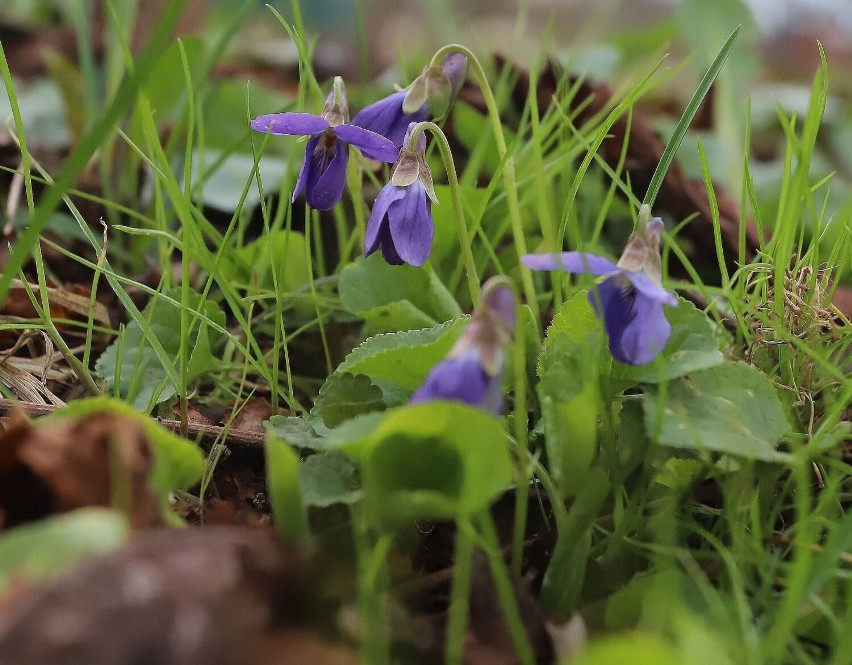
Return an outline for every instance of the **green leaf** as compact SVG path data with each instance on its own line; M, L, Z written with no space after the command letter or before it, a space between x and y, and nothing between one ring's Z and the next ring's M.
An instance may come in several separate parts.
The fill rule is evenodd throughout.
M294 417L274 416L265 423L267 433L285 441L292 447L318 451L324 451L341 447L355 440L363 438L373 432L387 413L383 411L373 411L350 418L335 428L328 428L320 417Z
M434 185L439 204L432 207L432 214L435 226L435 232L432 248L431 259L433 264L452 267L458 264L459 251L455 212L453 207L451 190L448 185ZM476 188L460 185L460 193L466 222L470 233L475 225L480 222L489 200L489 190L482 188Z
M214 150L231 150L237 142L242 153L251 154L250 132L246 116L247 94L250 94L251 116L276 111L299 110L292 108L293 96L284 95L268 86L252 85L247 93L246 79L228 78L214 82L204 103L204 127L205 146ZM304 154L304 144L297 144L296 141L278 140L274 138L267 143L264 153L264 160L275 154ZM265 185L268 190L277 187L278 183L266 180Z
M653 607L667 590L680 589L682 584L679 573L674 570L670 569L658 572L644 573L637 574L624 586L611 595L607 601L604 616L605 626L610 632L623 631L635 629L640 624L643 614Z
M583 652L571 661L571 665L622 665L626 663L633 665L682 665L683 661L662 638L651 634L636 633L625 635L610 636L592 644Z
M537 372L540 378L539 393L546 395L557 401L566 402L582 391L585 383L596 381L600 366L607 366L610 354L603 355L601 341L602 329L593 312L584 291L577 294L560 308L547 331L543 349L538 359Z
M410 266L390 266L377 254L365 260L361 259L349 265L340 273L339 290L342 305L368 322L370 332L389 332L427 327L461 316L461 311L457 303L434 272Z
M548 467L563 497L573 496L581 485L579 482L590 467L595 457L597 440L597 421L602 405L596 382L584 383L580 392L565 402L559 402L545 394L540 396L547 455Z
M148 99L152 109L156 114L158 122L164 122L171 118L178 103L187 93L181 47L186 58L192 80L196 85L204 66L206 46L200 37L185 35L181 39L181 43L173 42L162 52L154 66L151 76L142 87L142 91ZM138 135L142 136L140 128Z
M219 161L222 156L221 150L209 148L201 152L195 151L193 158L193 198L200 201L205 205L230 214L237 210L244 193L246 183L251 176L255 165L255 157L248 152L232 152ZM267 191L274 191L279 187L282 180L290 171L287 160L270 154L257 161L258 172ZM253 185L246 192L242 205L244 210L253 210L260 202L260 189Z
M655 479L656 482L671 489L685 489L691 484L695 482L697 477L701 474L706 474L707 466L701 461L694 459L686 459L673 457L667 460L661 468Z
M307 260L306 239L302 233L279 228L237 249L224 253L220 263L221 274L223 278L252 290L271 290L275 287L272 274L273 261L277 264L279 284L278 288L285 292L293 292L309 283L310 275Z
M369 436L376 430L381 422L392 412L388 411L378 412L374 411L357 416L332 429L322 427L318 425L316 429L320 430L323 437L323 444L326 449L340 449L349 444Z
M348 456L336 451L331 451L310 456L303 461L300 468L300 478L303 500L306 506L326 507L338 503L350 504L360 501L362 494L359 484L358 468Z
M61 86L51 79L43 77L29 83L20 82L16 92L25 131L34 148L66 149L71 141L71 134L69 130L70 121L67 117L68 110L64 103ZM8 95L4 94L0 99L0 114L4 119L11 116L13 109L12 103Z
M447 355L467 324L468 317L463 317L426 329L382 334L369 338L351 352L338 367L334 374L346 372L353 374L363 374L374 380L386 381L413 392L423 381L430 370Z
M118 384L120 397L127 400L139 411L147 411L152 403L160 403L176 395L177 388L148 340L153 336L159 341L168 356L177 359L180 351L180 334L181 322L180 309L169 302L156 297L151 300L143 311L142 316L149 326L146 330L134 320L125 328L123 340L116 340L101 354L95 365L96 372L107 380L110 387ZM219 359L212 354L211 346L221 338L221 333L211 328L209 324L196 322L190 334L190 355L187 378L194 380L206 373L214 371L219 367ZM194 293L188 305L220 326L224 326L226 316L215 303L205 300L202 304L200 295ZM180 300L180 289L172 289L163 294L176 300ZM120 377L115 377L120 365Z
M191 381L204 375L218 366L218 359L213 355L211 345L211 337L217 341L221 336L217 331L211 330L206 322L201 321L198 326L195 344L191 351L187 369L187 379ZM221 313L215 306L211 307L205 306L204 311L214 320L218 319L217 323L224 324L224 316L217 316Z
M594 332L602 330L602 326L595 315L594 311L588 300L588 290L581 290L562 305L559 310L554 316L545 338L545 349L560 335L567 335L569 339L578 344Z
M537 388L542 411L542 425L544 430L548 467L563 497L573 496L581 485L595 455L598 415L602 406L599 385L599 366L603 361L600 326L589 305L585 292L580 292L561 306L547 332L544 347L538 362L539 384Z
M72 401L68 405L44 418L39 422L46 422L58 418L80 418L103 412L118 414L142 423L145 436L154 448L155 461L150 480L151 485L160 498L164 507L164 511L168 511L168 496L174 489L189 489L200 480L204 469L204 456L195 444L172 433L164 428L155 421L123 402L109 397L101 396Z
M284 542L291 543L305 540L310 534L306 509L303 501L300 482L300 468L299 457L286 442L273 436L267 435L265 444L267 479L270 500L277 532Z
M716 57L715 46L728 36L733 26L740 25L739 42L733 52L735 57L729 58L728 67L720 76L735 76L738 81L746 81L755 77L759 68L759 51L754 48L754 44L760 37L760 31L747 5L740 0L719 0L710 5L702 0L686 0L673 12L682 40L693 45L691 52L696 60L695 67L706 67ZM735 96L731 94L731 103L738 103Z
M387 414L370 434L344 445L341 449L361 462L365 512L375 524L393 526L420 519L449 519L478 512L484 509L508 487L512 480L513 468L506 435L500 420L482 411L459 403L440 401L399 408Z
M666 404L660 409L658 387L649 387L644 400L645 423L649 432L656 432L658 412L661 418L658 440L663 445L690 450L724 452L749 459L767 461L786 461L790 456L775 449L778 443L790 429L787 417L772 382L757 369L741 362L731 362L699 371L668 384Z
M322 448L323 438L314 429L308 419L300 417L287 417L280 415L274 415L264 423L267 434L283 440L290 445L298 448L317 449Z
M0 536L0 593L12 577L23 577L32 582L43 582L60 577L86 558L108 552L118 547L129 535L129 527L126 517L120 512L104 508L85 508L50 517L11 529Z
M610 376L615 379L633 384L640 383L658 383L662 381L669 381L693 372L721 364L725 359L719 348L719 337L710 319L690 302L681 298L678 306L673 308L665 308L665 314L672 328L672 334L663 350L652 363L633 367L613 360Z
M635 399L622 400L617 427L617 451L620 461L620 471L621 477L626 478L639 466L649 460L648 452L651 442L645 427L642 401Z
M322 387L312 410L311 414L321 417L324 423L329 427L335 427L344 421L361 414L385 409L382 389L371 382L370 378L362 374L355 375L346 372L332 374Z
M590 530L610 490L610 482L606 475L598 468L593 468L583 477L581 487L577 487L576 498L563 524L558 524L558 538L549 564L544 576L540 597L541 603L556 614L564 614L576 608L579 602L590 545Z
M491 125L483 115L472 106L464 102L458 101L454 104L453 115L453 120L456 137L468 151L474 150L480 143L484 146L483 165L486 171L493 174L499 168L501 160L497 149ZM506 143L510 146L515 139L515 133L504 125L503 130Z

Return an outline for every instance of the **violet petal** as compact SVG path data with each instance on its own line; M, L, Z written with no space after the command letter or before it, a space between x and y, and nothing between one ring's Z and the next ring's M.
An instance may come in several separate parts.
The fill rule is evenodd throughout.
M345 177L348 160L348 145L340 141L335 141L330 147L315 151L315 167L318 172L315 179L309 177L306 189L306 198L308 203L312 208L322 211L331 209L341 198L345 185ZM330 153L334 153L332 157L328 158ZM320 158L321 152L326 154Z
M495 375L488 377L488 384L484 395L480 405L481 408L496 415L502 415L504 408L504 400L502 380L502 370Z
M606 280L589 292L588 298L598 318L602 320L608 339L610 352L618 361L629 362L621 347L621 337L635 314L633 308L636 292L625 278L618 276Z
M425 189L419 181L408 187L403 188L406 194L387 209L390 231L396 251L405 262L418 267L423 265L430 255L434 232L434 224L432 220L430 208Z
M376 133L351 124L344 124L336 127L332 130L338 138L347 143L356 147L367 157L376 161L395 162L399 154L399 150L389 139Z
M295 201L298 196L304 191L309 180L311 180L311 173L314 163L314 157L317 145L321 137L317 136L308 141L306 148L302 166L290 201Z
M454 93L459 89L465 78L467 73L467 59L462 53L454 52L447 55L444 59L442 66L443 72L446 77L450 81L451 87Z
M650 362L664 347L671 333L671 327L664 314L662 301L647 297L629 282L625 283L628 279L620 275L606 280L588 295L599 317L602 309L604 325L608 338L610 351L615 359L631 365L641 365ZM600 306L596 295L600 298Z
M622 270L622 272L631 282L637 290L647 297L673 307L678 305L678 300L674 294L658 285L646 274L642 271L630 271Z
M365 257L377 250L383 235L389 234L388 223L386 215L389 206L404 196L406 190L389 184L383 187L375 201L367 225L365 235Z
M641 365L651 362L665 346L671 334L671 326L665 316L663 306L660 301L647 297L637 292L633 306L634 315L622 332L619 342L620 353L623 358L617 358L631 365Z
M388 225L384 224L380 236L380 243L383 257L386 263L393 265L400 266L406 263L399 255L393 242Z
M392 94L362 109L353 119L351 124L371 131L386 137L398 148L402 147L408 126L412 122L420 122L428 119L428 110L425 104L412 114L407 114L402 111L402 104L406 94L403 90Z
M323 117L314 114L289 112L284 113L261 115L251 121L251 128L255 131L280 135L318 135L330 127L328 123Z
M412 395L410 403L417 403L443 399L463 402L476 407L482 406L492 378L485 371L479 361L478 355L474 348L459 356L443 360L434 367L418 390Z
M520 258L521 263L532 270L543 271L563 270L572 273L598 275L605 275L619 272L617 265L608 259L591 253L583 252L564 252L555 254L527 254Z

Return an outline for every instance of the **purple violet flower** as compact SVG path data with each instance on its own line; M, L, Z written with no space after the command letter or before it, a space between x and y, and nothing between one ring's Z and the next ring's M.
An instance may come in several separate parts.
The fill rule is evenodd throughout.
M434 224L431 213L431 202L437 203L430 170L425 158L426 138L423 132L418 135L416 147L411 145L411 135L418 123L410 123L390 180L383 188L376 199L366 228L364 254L368 256L380 248L387 263L394 265L408 264L419 267L429 258L434 233Z
M280 135L298 135L309 136L303 163L292 197L294 201L303 191L309 205L316 210L329 210L341 199L344 188L350 145L357 147L365 156L376 161L393 162L398 158L398 148L385 137L363 128L349 123L348 109L343 81L340 77L335 77L333 87L321 115L292 112L262 115L252 120L251 127L256 131Z
M502 374L505 361L505 351L511 342L516 320L516 301L514 293L503 278L493 278L484 285L480 304L464 332L446 359L436 365L410 399L411 404L441 399L463 402L499 416L503 410Z
M357 113L351 123L387 137L398 147L402 147L407 128L411 122L423 122L431 117L438 118L445 116L453 97L460 87L465 77L467 62L465 56L459 53L450 53L445 58L441 67L426 67L421 74L408 88L396 92L366 107Z
M529 254L521 257L521 263L532 270L545 271L561 270L604 277L589 294L589 299L598 317L603 319L611 353L616 360L632 365L641 365L651 362L667 343L672 329L664 314L663 305L677 306L675 295L661 286L661 261L659 247L663 224L660 218L650 219L650 208L644 205L640 213L638 229L631 236L624 251L617 264L603 257L583 252L567 252L559 254Z

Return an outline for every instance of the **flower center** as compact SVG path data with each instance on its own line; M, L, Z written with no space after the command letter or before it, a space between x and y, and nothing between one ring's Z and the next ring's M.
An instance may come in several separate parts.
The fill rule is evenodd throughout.
M336 138L335 134L331 130L327 130L323 132L321 144L317 146L329 151L334 145Z

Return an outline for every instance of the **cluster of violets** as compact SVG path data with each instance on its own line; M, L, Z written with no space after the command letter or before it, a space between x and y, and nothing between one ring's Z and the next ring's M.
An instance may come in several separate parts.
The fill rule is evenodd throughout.
M365 248L365 256L380 250L389 264L423 266L429 255L434 234L431 203L436 201L431 174L425 158L426 136L414 131L420 121L444 117L465 76L467 61L463 54L451 53L445 57L441 66L427 66L410 86L364 108L350 121L345 88L341 77L336 77L321 115L291 112L262 115L251 121L251 128L257 131L277 135L297 135L309 137L303 162L292 197L293 201L304 192L308 205L317 210L329 210L340 201L345 187L350 145L359 149L364 156L375 161L395 163L390 180L377 197L367 226Z
M366 158L394 164L390 179L377 196L366 228L364 252L366 257L380 249L388 264L422 266L429 257L434 233L431 204L437 203L430 170L426 160L426 137L418 123L444 117L465 76L468 61L461 53L449 53L440 66L428 65L412 84L362 109L350 122L344 82L337 76L321 114L282 113L257 116L251 123L252 129L269 134L308 136L304 159L293 194L293 200L304 193L308 205L317 210L328 210L340 201L344 190L350 145L358 148ZM660 245L663 224L661 218L652 218L649 206L642 206L636 231L632 234L618 262L586 252L523 255L519 261L529 269L594 275L598 278L588 297L605 329L611 354L619 361L636 366L651 362L666 344L672 331L662 306L676 306L676 296L662 287ZM485 285L469 324L447 358L436 365L410 400L414 403L442 399L460 401L499 415L503 409L502 377L506 354L516 325L516 296L504 278L492 278Z

